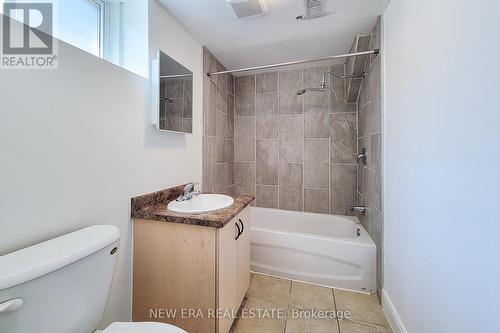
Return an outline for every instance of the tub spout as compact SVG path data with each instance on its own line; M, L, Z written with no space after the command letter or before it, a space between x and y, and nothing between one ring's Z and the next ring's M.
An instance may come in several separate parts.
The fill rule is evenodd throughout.
M364 214L366 211L366 207L364 206L351 206L350 209L353 212L360 213Z

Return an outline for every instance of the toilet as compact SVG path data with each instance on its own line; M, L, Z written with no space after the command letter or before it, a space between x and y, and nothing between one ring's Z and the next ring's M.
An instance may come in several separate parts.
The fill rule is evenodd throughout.
M64 235L0 257L0 331L12 333L84 333L101 332L96 330L102 318L110 289L117 257L120 235L118 228L110 225L97 225ZM114 322L101 333L187 333L183 330L170 324L151 322Z

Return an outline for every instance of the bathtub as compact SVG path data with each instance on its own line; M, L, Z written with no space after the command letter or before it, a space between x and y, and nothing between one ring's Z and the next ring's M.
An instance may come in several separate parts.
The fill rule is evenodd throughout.
M251 227L251 270L255 272L324 286L366 293L373 293L376 289L376 246L356 217L339 216L251 207L252 222Z

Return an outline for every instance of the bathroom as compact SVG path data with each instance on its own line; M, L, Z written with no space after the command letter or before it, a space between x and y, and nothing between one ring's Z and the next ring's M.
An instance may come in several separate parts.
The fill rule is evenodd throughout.
M500 81L500 47L495 43L500 5L489 1L340 0L195 0L61 0L33 1L2 1L0 133L0 333L45 332L80 333L105 332L497 332L499 255L500 225L492 208L500 205L498 168L500 115L493 98ZM31 50L15 54L11 34L22 34L22 11L35 10L47 19L46 3L51 5L49 29L46 20L24 26L42 43L50 41L52 58L28 65ZM246 3L259 13L243 19ZM172 309L188 311L170 316Z

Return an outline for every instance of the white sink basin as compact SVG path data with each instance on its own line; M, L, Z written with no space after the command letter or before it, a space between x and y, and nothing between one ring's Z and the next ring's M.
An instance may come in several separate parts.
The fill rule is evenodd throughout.
M234 203L234 199L230 196L219 194L201 194L196 196L189 200L183 201L182 202L172 201L168 204L167 208L171 211L179 213L192 214L196 214L209 212L221 209L228 207Z

